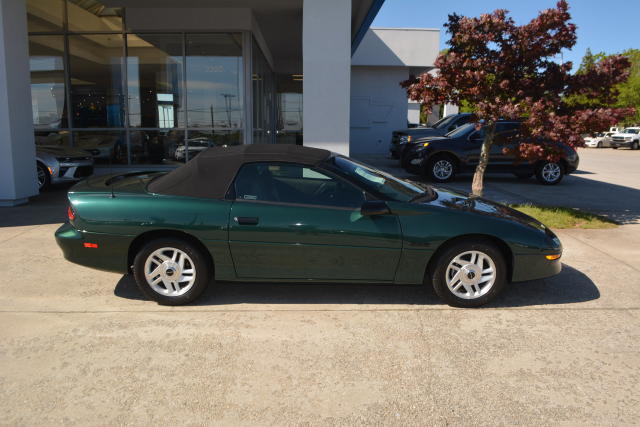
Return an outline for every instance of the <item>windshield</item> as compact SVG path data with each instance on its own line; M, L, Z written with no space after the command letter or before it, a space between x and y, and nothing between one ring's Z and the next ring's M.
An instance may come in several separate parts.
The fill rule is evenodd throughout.
M624 133L631 134L636 134L640 133L640 129L636 128L628 128L624 130Z
M433 190L428 186L423 187L408 181L399 179L382 171L378 170L344 157L337 156L328 160L327 163L337 169L342 174L347 176L359 184L368 191L381 194L392 200L402 202L408 202L414 200L423 196L433 198L434 194Z
M455 138L467 135L468 134L475 130L475 124L473 123L468 123L464 125L463 125L448 133L445 136L452 138Z
M452 122L456 120L457 116L456 115L452 115L444 118L440 120L433 125L433 128L440 129L442 129L448 127Z

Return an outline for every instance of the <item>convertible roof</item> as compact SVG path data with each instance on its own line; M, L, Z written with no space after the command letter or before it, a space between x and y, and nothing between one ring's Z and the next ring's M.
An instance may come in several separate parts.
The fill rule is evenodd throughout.
M283 162L298 163L311 166L315 165L331 156L331 151L294 145L276 144L252 144L235 146L209 148L184 165L152 181L148 187L148 191L155 193L182 196L218 199L224 198L231 183L242 165L246 163L259 162Z

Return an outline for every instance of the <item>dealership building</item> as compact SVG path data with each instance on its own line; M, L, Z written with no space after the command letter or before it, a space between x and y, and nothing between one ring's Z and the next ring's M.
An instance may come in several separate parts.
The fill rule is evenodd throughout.
M158 168L174 167L208 146L261 143L300 144L355 156L387 153L391 131L419 122L419 105L408 102L399 82L413 75L432 70L439 46L439 30L426 29L369 28L384 0L144 0L0 0L0 205L19 205L38 193L35 154L46 147L75 147L92 155L97 166L105 169Z

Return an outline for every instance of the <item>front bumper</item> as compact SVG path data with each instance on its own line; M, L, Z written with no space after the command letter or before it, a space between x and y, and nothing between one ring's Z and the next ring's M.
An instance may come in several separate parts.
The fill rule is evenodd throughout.
M51 182L54 184L66 182L75 182L86 178L94 174L94 165L92 161L83 161L81 162L63 162L58 164L57 168L50 168L51 176Z
M628 148L632 146L633 142L634 141L611 141L610 146L616 148L624 147Z

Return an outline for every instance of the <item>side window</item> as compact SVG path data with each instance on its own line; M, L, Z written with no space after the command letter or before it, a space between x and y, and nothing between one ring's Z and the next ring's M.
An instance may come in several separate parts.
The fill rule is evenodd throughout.
M347 182L333 177L312 168L296 164L284 163L250 163L243 166L239 172L234 183L236 199L302 204L344 207L360 207L365 200L363 192Z
M496 127L496 135L495 142L502 145L511 143L517 138L518 132L520 126L519 123L508 122L506 123L498 123Z

